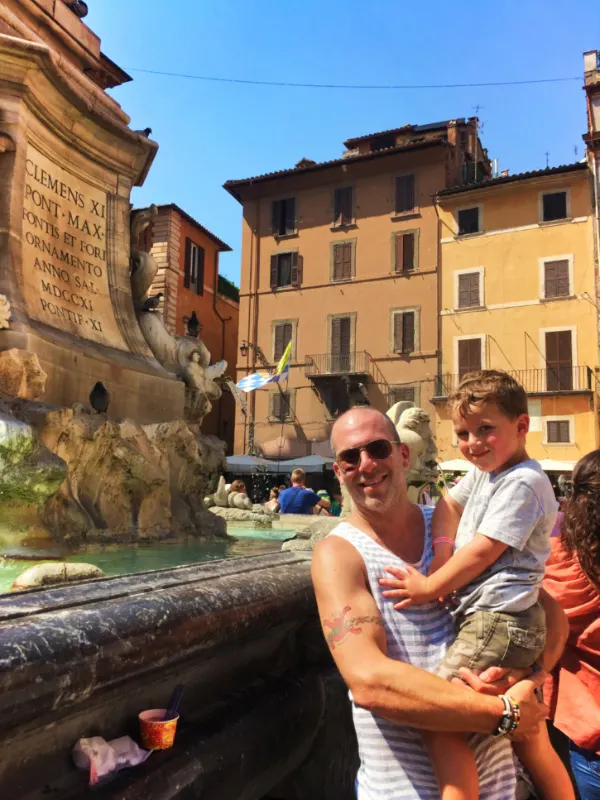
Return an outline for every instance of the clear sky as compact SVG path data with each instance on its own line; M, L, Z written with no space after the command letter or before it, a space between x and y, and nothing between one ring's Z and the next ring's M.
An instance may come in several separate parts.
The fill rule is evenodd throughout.
M481 137L491 156L512 173L545 167L547 155L551 166L582 159L584 151L581 136L586 126L584 95L582 89L583 51L600 47L600 15L598 0L502 0L498 2L375 0L211 0L87 0L91 11L85 21L101 38L103 51L132 75L134 81L111 92L131 118L134 129L150 128L161 147L144 187L134 190L134 205L175 202L234 248L221 256L221 273L239 282L241 206L221 188L225 181L292 167L303 157L324 161L341 156L343 139L410 123L419 124L475 114L477 105L483 126ZM136 69L236 78L311 83L360 84L423 84L474 83L562 77L580 77L564 83L486 88L399 90L360 90L271 87L211 82L145 74Z

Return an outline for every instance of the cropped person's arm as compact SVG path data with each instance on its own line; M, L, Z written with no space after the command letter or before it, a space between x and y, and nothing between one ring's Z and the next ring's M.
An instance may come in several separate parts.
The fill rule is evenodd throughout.
M337 666L351 692L356 705L400 724L427 730L491 733L496 728L503 710L502 703L497 697L485 696L451 684L436 676L406 663L388 658L385 653L386 641L382 619L374 600L368 589L362 560L353 546L338 537L330 536L318 544L313 555L312 574L324 633ZM525 681L515 688L521 708L520 736L531 733L543 717L543 709L533 699L533 687L538 684L537 681Z

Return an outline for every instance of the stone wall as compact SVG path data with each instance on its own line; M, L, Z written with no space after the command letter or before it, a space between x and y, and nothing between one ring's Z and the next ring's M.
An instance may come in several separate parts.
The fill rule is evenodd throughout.
M201 797L205 800L304 800L308 797L350 800L357 761L346 690L334 669L321 634L309 574L309 562L294 554L280 553L96 581L0 597L0 783L3 800L80 799L86 792L86 776L74 768L69 753L79 737L99 735L108 740L126 734L137 736L137 714L143 709L164 707L176 683L186 685L175 748L152 756L143 766L124 773L95 796L109 800L146 800Z

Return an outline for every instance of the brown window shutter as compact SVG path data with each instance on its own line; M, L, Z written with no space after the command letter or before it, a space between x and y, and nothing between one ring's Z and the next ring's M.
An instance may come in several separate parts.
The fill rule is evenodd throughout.
M281 217L281 201L272 201L272 211L271 234L274 235L279 235L281 231L281 227L280 223Z
M286 420L291 416L290 411L290 392L279 392L280 400L280 413L279 418L282 422Z
M459 340L458 344L459 378L465 375L472 372L477 372L481 370L481 339L475 339Z
M284 336L285 324L278 324L275 326L274 345L274 360L277 361L282 357L285 348L284 341Z
M343 190L343 224L351 225L353 221L353 191L352 187L345 187Z
M573 390L572 340L571 331L557 331L546 333L545 337L546 341L547 391L568 390Z
M402 315L402 352L406 354L414 352L415 346L415 312L404 312Z
M394 326L393 339L394 337L393 346L394 352L398 353L402 352L402 320L403 314L399 312L394 314Z
M544 294L545 298L552 298L557 296L557 277L556 262L546 262L544 266L545 275L544 278Z
M403 213L414 211L415 204L414 199L414 187L415 189L414 175L405 175L396 178L396 212Z
M340 352L343 354L350 354L351 330L351 319L348 317L344 317L340 319Z
M341 226L343 223L343 189L337 188L334 192L334 205L333 226Z
M301 258L298 252L291 252L291 285L296 286L300 285L301 273Z
M458 290L458 308L465 308L469 306L470 294L469 274L462 274L458 276L459 281Z
M414 270L415 264L415 233L406 233L402 235L403 244L402 265L402 271L406 272Z
M295 198L290 198L285 201L285 231L286 235L293 234L296 230Z
M186 238L185 243L185 250L184 273L184 288L190 288L191 276L191 249L192 243L190 238Z
M398 273L402 272L404 260L404 238L403 234L397 234L395 237L395 272Z
M281 394L278 392L274 392L272 395L272 417L280 421L281 417Z
M557 262L557 295L562 297L565 296L569 296L570 292L569 279L569 263L566 259L561 261Z
M549 299L557 297L569 296L570 291L569 282L569 264L568 260L560 260L545 263L545 285L544 296Z
M469 277L470 277L470 306L474 307L478 307L480 304L480 288L479 284L480 278L480 273L471 273Z
M270 288L273 289L277 288L278 284L278 255L272 255L270 259Z
M197 272L196 293L199 295L203 295L204 285L205 249L197 245L197 256L198 260L197 265Z
M332 354L339 354L341 351L341 318L334 318L332 321Z
M341 277L344 279L350 279L352 276L352 243L345 243L340 246L342 253L342 273Z
M333 249L333 281L341 280L343 275L343 253L342 251L343 245L339 244L334 244Z

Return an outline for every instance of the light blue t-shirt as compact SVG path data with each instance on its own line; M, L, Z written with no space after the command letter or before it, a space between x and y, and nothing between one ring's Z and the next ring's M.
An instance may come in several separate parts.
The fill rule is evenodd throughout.
M550 534L555 522L558 506L549 480L537 461L529 459L498 474L486 473L473 467L459 483L450 490L450 497L464 508L456 536L456 550L466 545L478 532L509 546L496 562L472 582L457 592L458 607L455 614L468 614L481 610L512 613L527 610L537 601L547 559L550 552Z

